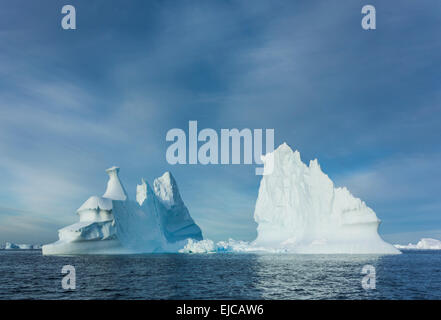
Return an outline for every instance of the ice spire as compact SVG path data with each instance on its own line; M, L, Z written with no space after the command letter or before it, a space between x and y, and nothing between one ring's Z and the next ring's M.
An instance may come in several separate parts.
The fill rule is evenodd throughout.
M142 178L141 180L141 184L139 185L137 185L136 194L136 201L138 202L139 206L142 206L146 199L153 196L151 195L154 195L154 193L149 184Z
M114 166L106 170L107 174L109 175L109 179L107 184L107 188L103 196L104 198L108 198L114 200L121 200L123 201L127 199L127 194L118 177L119 167Z
M165 172L162 176L154 180L153 187L154 187L154 191L156 195L168 210L169 209L174 206L178 206L183 204L176 182L174 178L170 172Z

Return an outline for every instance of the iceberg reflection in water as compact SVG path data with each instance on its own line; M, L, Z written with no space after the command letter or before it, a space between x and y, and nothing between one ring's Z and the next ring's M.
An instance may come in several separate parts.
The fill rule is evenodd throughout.
M441 251L412 251L397 255L303 255L281 254L155 254L102 256L94 255L72 256L42 256L40 252L32 251L0 251L0 267L3 275L0 279L0 299L25 299L30 298L53 299L441 299L441 280L440 276ZM65 291L61 288L61 267L67 264L75 266L77 290ZM363 290L361 283L363 276L361 270L366 263L376 268L376 290Z

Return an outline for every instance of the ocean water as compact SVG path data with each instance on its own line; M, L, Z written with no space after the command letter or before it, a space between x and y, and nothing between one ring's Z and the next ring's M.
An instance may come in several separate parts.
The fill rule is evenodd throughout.
M112 256L42 256L41 251L11 251L1 250L0 255L0 299L441 299L441 251L407 251L400 255L375 256L367 255L298 255L276 254L155 254ZM61 285L62 274L61 270L64 265L73 265L76 271L76 290L64 290ZM362 267L368 264L374 266L376 271L376 289L365 290L362 286Z

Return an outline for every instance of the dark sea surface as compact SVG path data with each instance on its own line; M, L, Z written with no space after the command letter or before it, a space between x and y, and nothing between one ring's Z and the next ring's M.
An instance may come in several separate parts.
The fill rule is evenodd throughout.
M441 299L441 251L407 251L400 255L375 256L371 255L300 255L278 254L157 254L109 256L102 255L86 256L42 256L41 251L21 250L12 251L0 250L0 299ZM76 271L76 290L64 290L61 285L61 281L64 276L61 272L63 265L73 265ZM363 266L368 264L374 266L376 271L376 289L364 290L361 281L364 276L361 272Z

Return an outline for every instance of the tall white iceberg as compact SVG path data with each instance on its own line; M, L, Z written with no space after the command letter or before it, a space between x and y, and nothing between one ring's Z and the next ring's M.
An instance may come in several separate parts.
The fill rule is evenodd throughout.
M199 227L195 224L182 200L175 180L169 172L154 181L154 191L143 179L141 185L137 185L136 201L130 200L118 176L119 168L113 167L106 170L109 176L106 190L103 196L91 196L77 211L80 221L59 230L59 240L54 243L42 246L42 251L44 255L57 254L104 254L176 251L184 245L187 239L202 240L202 233Z
M396 248L382 240L378 233L378 229L380 222L374 211L359 199L354 197L346 188L336 188L331 180L321 169L317 160L311 161L308 166L302 162L298 151L293 151L285 142L271 153L266 155L263 160L265 166L272 168L272 173L263 176L260 185L254 216L257 225L257 238L251 245L255 247L277 249L284 251L300 253L333 253L394 254L399 252Z

